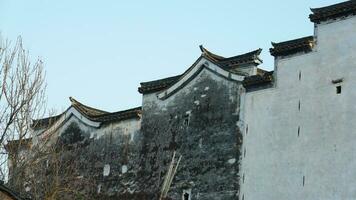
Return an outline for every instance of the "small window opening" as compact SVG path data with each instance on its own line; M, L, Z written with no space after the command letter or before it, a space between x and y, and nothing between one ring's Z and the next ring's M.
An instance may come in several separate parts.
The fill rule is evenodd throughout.
M305 176L303 176L303 187L305 184Z
M299 112L301 108L301 103L299 99L298 108Z
M337 94L341 94L342 89L341 86L336 86L336 92Z
M298 138L300 135L300 126L298 126Z
M185 200L189 200L189 194L188 193L184 193L183 198Z
M183 122L184 126L187 126L185 127L189 126L190 121L190 117L191 115L189 111L184 115L184 120Z
M299 80L301 80L301 71L299 71Z
M185 200L191 200L191 189L187 189L189 190L183 190L183 192L182 199Z
M187 126L189 125L189 117L185 117L184 121L184 125Z
M248 133L248 125L246 125L246 136Z
M246 148L244 148L244 157L246 157Z

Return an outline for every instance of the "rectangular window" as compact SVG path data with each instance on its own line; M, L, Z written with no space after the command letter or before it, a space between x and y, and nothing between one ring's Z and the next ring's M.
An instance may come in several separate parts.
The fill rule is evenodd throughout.
M191 200L191 189L185 189L187 190L183 190L183 193L182 200Z
M341 86L336 86L336 92L337 94L341 94Z
M299 71L299 82L301 79L301 71Z

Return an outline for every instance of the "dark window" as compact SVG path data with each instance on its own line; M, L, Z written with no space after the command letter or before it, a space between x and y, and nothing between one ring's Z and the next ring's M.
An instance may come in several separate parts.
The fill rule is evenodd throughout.
M301 71L299 71L299 80L301 80Z
M341 86L336 86L336 92L337 94L341 94Z
M189 194L188 193L184 193L183 198L184 196L184 200L189 200Z
M186 114L185 116L184 114L184 123L183 121L184 125L185 126L189 126L190 118L190 114Z

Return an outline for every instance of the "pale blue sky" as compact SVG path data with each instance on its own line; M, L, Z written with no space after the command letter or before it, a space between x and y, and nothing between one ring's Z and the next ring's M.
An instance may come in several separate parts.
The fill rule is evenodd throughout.
M211 51L224 56L232 56L259 48L263 48L262 58L264 62L261 67L268 70L273 70L273 58L268 51L271 41L279 42L313 34L313 24L309 21L310 7L319 7L340 2L336 0L251 0L247 1L235 0L218 1L202 0L189 0L171 1L163 0L141 1L99 0L95 1L85 0L62 0L58 1L42 0L0 0L0 31L3 36L15 41L17 35L22 35L25 46L33 58L40 57L44 60L47 77L49 106L61 110L69 106L68 96L72 96L85 104L109 111L116 111L141 105L141 96L137 91L140 82L152 80L180 74L191 65L200 54L198 46L202 44Z

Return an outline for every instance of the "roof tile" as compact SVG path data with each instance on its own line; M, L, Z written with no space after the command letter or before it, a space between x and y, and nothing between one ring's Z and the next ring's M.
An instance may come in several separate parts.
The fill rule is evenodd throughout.
M356 14L356 1L354 0L344 2L328 6L319 8L314 8L310 10L314 13L309 15L310 20L315 23L318 23L332 19L343 17Z
M311 51L314 45L314 37L312 36L307 36L309 37L305 37L288 41L277 43L272 42L272 44L273 48L270 48L270 52L272 56L285 56L293 54L300 52L307 52Z

